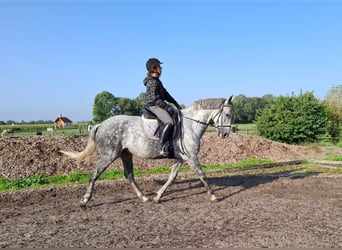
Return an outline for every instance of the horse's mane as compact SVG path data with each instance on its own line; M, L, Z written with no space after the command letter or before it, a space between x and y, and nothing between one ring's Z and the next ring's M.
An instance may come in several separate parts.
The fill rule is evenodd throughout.
M207 98L209 99L204 99L196 101L193 105L192 105L194 109L217 109L221 107L225 100L224 98Z

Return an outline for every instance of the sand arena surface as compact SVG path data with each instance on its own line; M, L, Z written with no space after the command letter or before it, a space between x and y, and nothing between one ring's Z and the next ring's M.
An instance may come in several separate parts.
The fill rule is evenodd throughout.
M288 172L270 175L244 175L209 177L209 181L219 201L211 202L201 183L198 179L182 173L170 187L158 205L152 202L143 203L137 198L130 185L124 180L97 182L95 192L86 209L81 209L78 204L88 185L69 185L0 193L0 247L342 247L342 177L319 177L314 173L303 178ZM59 153L59 149L68 150L82 150L86 143L88 137L37 136L20 138L0 138L0 164L2 177L19 178L35 174L54 175L76 171L89 171L97 156L93 156L89 165L80 166ZM220 139L214 134L204 134L201 151L199 157L202 164L217 163L231 163L249 158L262 158L278 160L309 159L322 159L328 154L342 153L339 148L329 148L294 146L272 142L257 136L249 136L233 134L227 139ZM138 178L137 181L143 191L152 198L167 178L166 174L146 178ZM147 169L157 166L168 166L172 163L168 160L153 161L134 158L135 166L139 169ZM115 161L112 168L121 168L121 161Z

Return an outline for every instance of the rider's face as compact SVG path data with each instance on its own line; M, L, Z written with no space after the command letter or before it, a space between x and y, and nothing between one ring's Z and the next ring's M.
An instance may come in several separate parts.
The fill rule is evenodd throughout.
M162 68L159 64L156 68L157 73L158 73L160 76L162 72Z

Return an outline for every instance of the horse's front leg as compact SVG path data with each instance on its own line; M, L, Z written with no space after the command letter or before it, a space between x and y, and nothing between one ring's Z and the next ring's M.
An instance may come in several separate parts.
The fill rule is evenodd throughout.
M213 191L208 183L207 178L205 173L202 169L197 157L198 156L193 156L193 157L188 159L187 161L190 166L197 174L204 185L206 189L211 201L217 201L217 199L215 195L214 196Z
M171 172L167 181L157 192L157 196L153 198L154 202L158 203L160 200L160 199L168 187L170 185L171 185L177 176L178 172L183 161L181 160L175 160L174 164L172 166Z
M131 153L127 151L125 151L121 154L121 158L124 166L124 173L125 177L131 184L138 197L142 199L144 201L142 202L147 202L149 200L142 192L139 188L135 181L134 177L133 166L133 158Z

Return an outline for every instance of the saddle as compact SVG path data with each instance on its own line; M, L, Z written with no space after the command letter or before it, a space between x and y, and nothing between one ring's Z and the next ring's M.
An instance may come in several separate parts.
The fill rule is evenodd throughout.
M142 117L142 125L144 134L149 138L155 140L159 140L163 128L163 124L157 117L150 109L147 105L142 107L143 112ZM174 122L174 128L172 137L168 139L176 139L179 137L180 133L180 127L181 129L180 123L181 119L180 118L180 113L177 109L172 107L172 110L167 110L168 112L171 116Z

